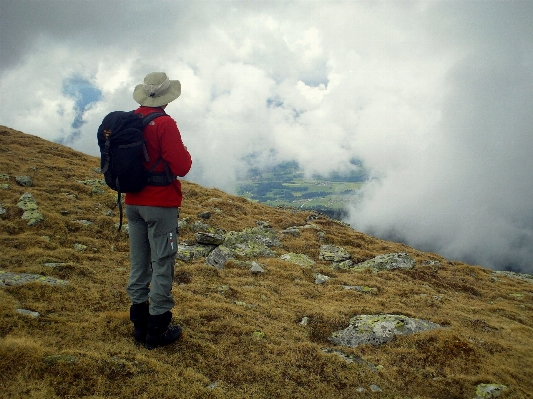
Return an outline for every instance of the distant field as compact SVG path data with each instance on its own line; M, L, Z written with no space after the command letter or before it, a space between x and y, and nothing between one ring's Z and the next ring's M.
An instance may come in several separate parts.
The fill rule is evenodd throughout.
M238 182L238 194L254 201L274 206L287 206L306 209L314 209L328 213L335 217L340 216L347 203L354 201L358 195L358 191L364 183L364 179L358 176L350 178L345 177L337 180L324 178L305 179L302 172L294 168L288 168L267 173L256 173L252 178Z

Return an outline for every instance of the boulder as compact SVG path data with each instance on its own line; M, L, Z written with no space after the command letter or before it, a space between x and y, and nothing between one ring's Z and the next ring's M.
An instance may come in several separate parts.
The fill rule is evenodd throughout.
M206 263L219 269L223 269L224 266L229 260L234 259L232 251L228 248L224 246L218 246L208 255L205 261Z
M380 314L376 315L364 315L353 317L350 321L349 325L346 329L334 332L330 335L329 340L334 343L341 346L354 347L366 344L370 344L378 346L390 341L397 335L406 335L436 329L441 327L440 325L426 320L411 318L403 315Z
M361 269L365 269L369 268L379 270L409 269L415 268L416 262L408 253L391 253L389 254L379 255L374 258L358 264L354 265L353 268Z
M288 253L281 255L281 259L298 265L304 267L309 267L315 264L315 261L308 257L307 255L303 254L289 253Z
M349 260L353 256L349 253L343 248L332 245L321 245L319 255L319 259L327 261L336 262L343 262Z
M207 257L216 247L215 245L211 245L195 244L192 245L178 244L178 251L176 255L176 259L186 262L191 262L200 258Z
M33 182L31 178L28 176L16 176L15 179L16 183L20 185L21 186L27 187L31 187L33 186Z
M25 212L23 214L21 219L28 220L28 226L32 226L44 220L44 216L39 212L37 203L32 194L27 192L21 196L17 205L21 209Z
M224 235L215 233L205 232L197 232L194 236L196 241L200 244L209 245L220 245L224 242L225 238Z

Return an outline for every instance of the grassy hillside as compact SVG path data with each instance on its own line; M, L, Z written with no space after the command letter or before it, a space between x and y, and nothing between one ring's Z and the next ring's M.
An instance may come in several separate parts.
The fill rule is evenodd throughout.
M475 398L478 383L506 384L505 398L531 398L533 391L533 373L530 367L533 354L533 285L529 282L415 250L409 247L367 236L324 216L312 221L314 228L300 229L301 236L278 233L283 246L274 248L278 257L256 259L266 273L255 275L238 262L231 262L221 271L199 260L189 263L177 261L173 292L176 302L174 321L184 327L185 337L178 344L150 351L135 345L128 316L129 303L125 290L128 273L128 234L116 231L115 192L97 185L99 160L53 143L0 126L0 208L6 211L0 215L0 397L7 398L378 398ZM312 212L278 209L184 181L184 200L180 218L201 222L226 231L239 231L265 220L278 232L293 226L304 226ZM327 338L332 332L346 327L351 317L364 314L400 314L437 322L445 328L397 338L383 346L335 347ZM418 262L415 269L383 272L333 270L329 262L318 260L321 244L333 244L348 250L356 263L387 253L408 252ZM32 193L45 220L29 227L16 203L25 192ZM38 281L22 284L6 277L6 273L39 275L68 282L56 285ZM288 252L305 254L317 262L309 269L281 260L280 256ZM21 187L14 178L24 175L32 177L33 187ZM352 362L322 349L337 350L364 361ZM194 240L194 230L185 227L180 233L180 241ZM326 284L315 285L315 272L332 277ZM343 289L344 285L374 288L363 292ZM207 210L213 215L207 221L197 216ZM20 313L20 309L39 313L35 316Z

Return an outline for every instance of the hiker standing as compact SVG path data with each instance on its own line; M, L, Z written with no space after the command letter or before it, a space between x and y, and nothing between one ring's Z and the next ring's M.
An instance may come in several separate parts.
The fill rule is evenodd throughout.
M169 116L165 114L154 119L144 128L143 133L150 162L144 165L146 169L161 174L172 175L171 182L163 184L148 185L139 192L127 193L125 199L130 241L130 257L131 267L127 292L131 301L130 318L134 325L134 336L137 342L145 344L149 348L166 345L176 341L181 337L181 327L170 325L174 300L171 293L178 242L177 229L178 212L182 199L181 183L174 176L185 176L190 170L192 163L191 157L183 143L176 122ZM133 112L144 117L153 113L163 113L168 103L178 98L181 93L181 83L177 80L169 80L164 72L153 72L146 76L143 84L137 85L133 93L133 98L141 106Z

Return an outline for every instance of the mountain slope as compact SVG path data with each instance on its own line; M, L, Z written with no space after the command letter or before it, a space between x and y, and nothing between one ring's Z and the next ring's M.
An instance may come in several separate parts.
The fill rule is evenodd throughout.
M128 273L128 234L117 231L116 193L99 184L98 159L0 125L0 286L0 396L8 398L110 397L127 398L349 398L373 395L383 398L474 398L479 383L502 384L508 387L502 397L528 398L533 390L533 374L529 367L533 354L533 285L527 280L452 261L399 244L364 235L343 224L311 212L273 208L183 181L184 201L179 218L187 223L180 233L180 241L194 241L195 226L204 225L227 232L268 224L276 231L282 245L273 249L277 256L254 259L266 272L253 275L247 265L234 259L219 270L200 259L177 263L173 293L175 298L174 321L184 326L185 336L179 344L150 351L135 345L128 316L129 303L125 290ZM385 345L350 348L335 346L327 337L347 326L354 315L397 314L428 320L440 324L442 328L411 335L401 335ZM330 261L320 260L320 249L325 243L341 247L350 253L355 264L382 254L406 252L416 260L416 268L387 271L333 269ZM25 193L31 193L44 219L30 227L17 203ZM304 254L316 262L308 268L280 259L286 253ZM34 183L31 187L20 186L15 177L28 175ZM19 283L30 275L45 276L48 280ZM331 277L325 284L316 284L316 273ZM344 287L368 287L360 291Z

